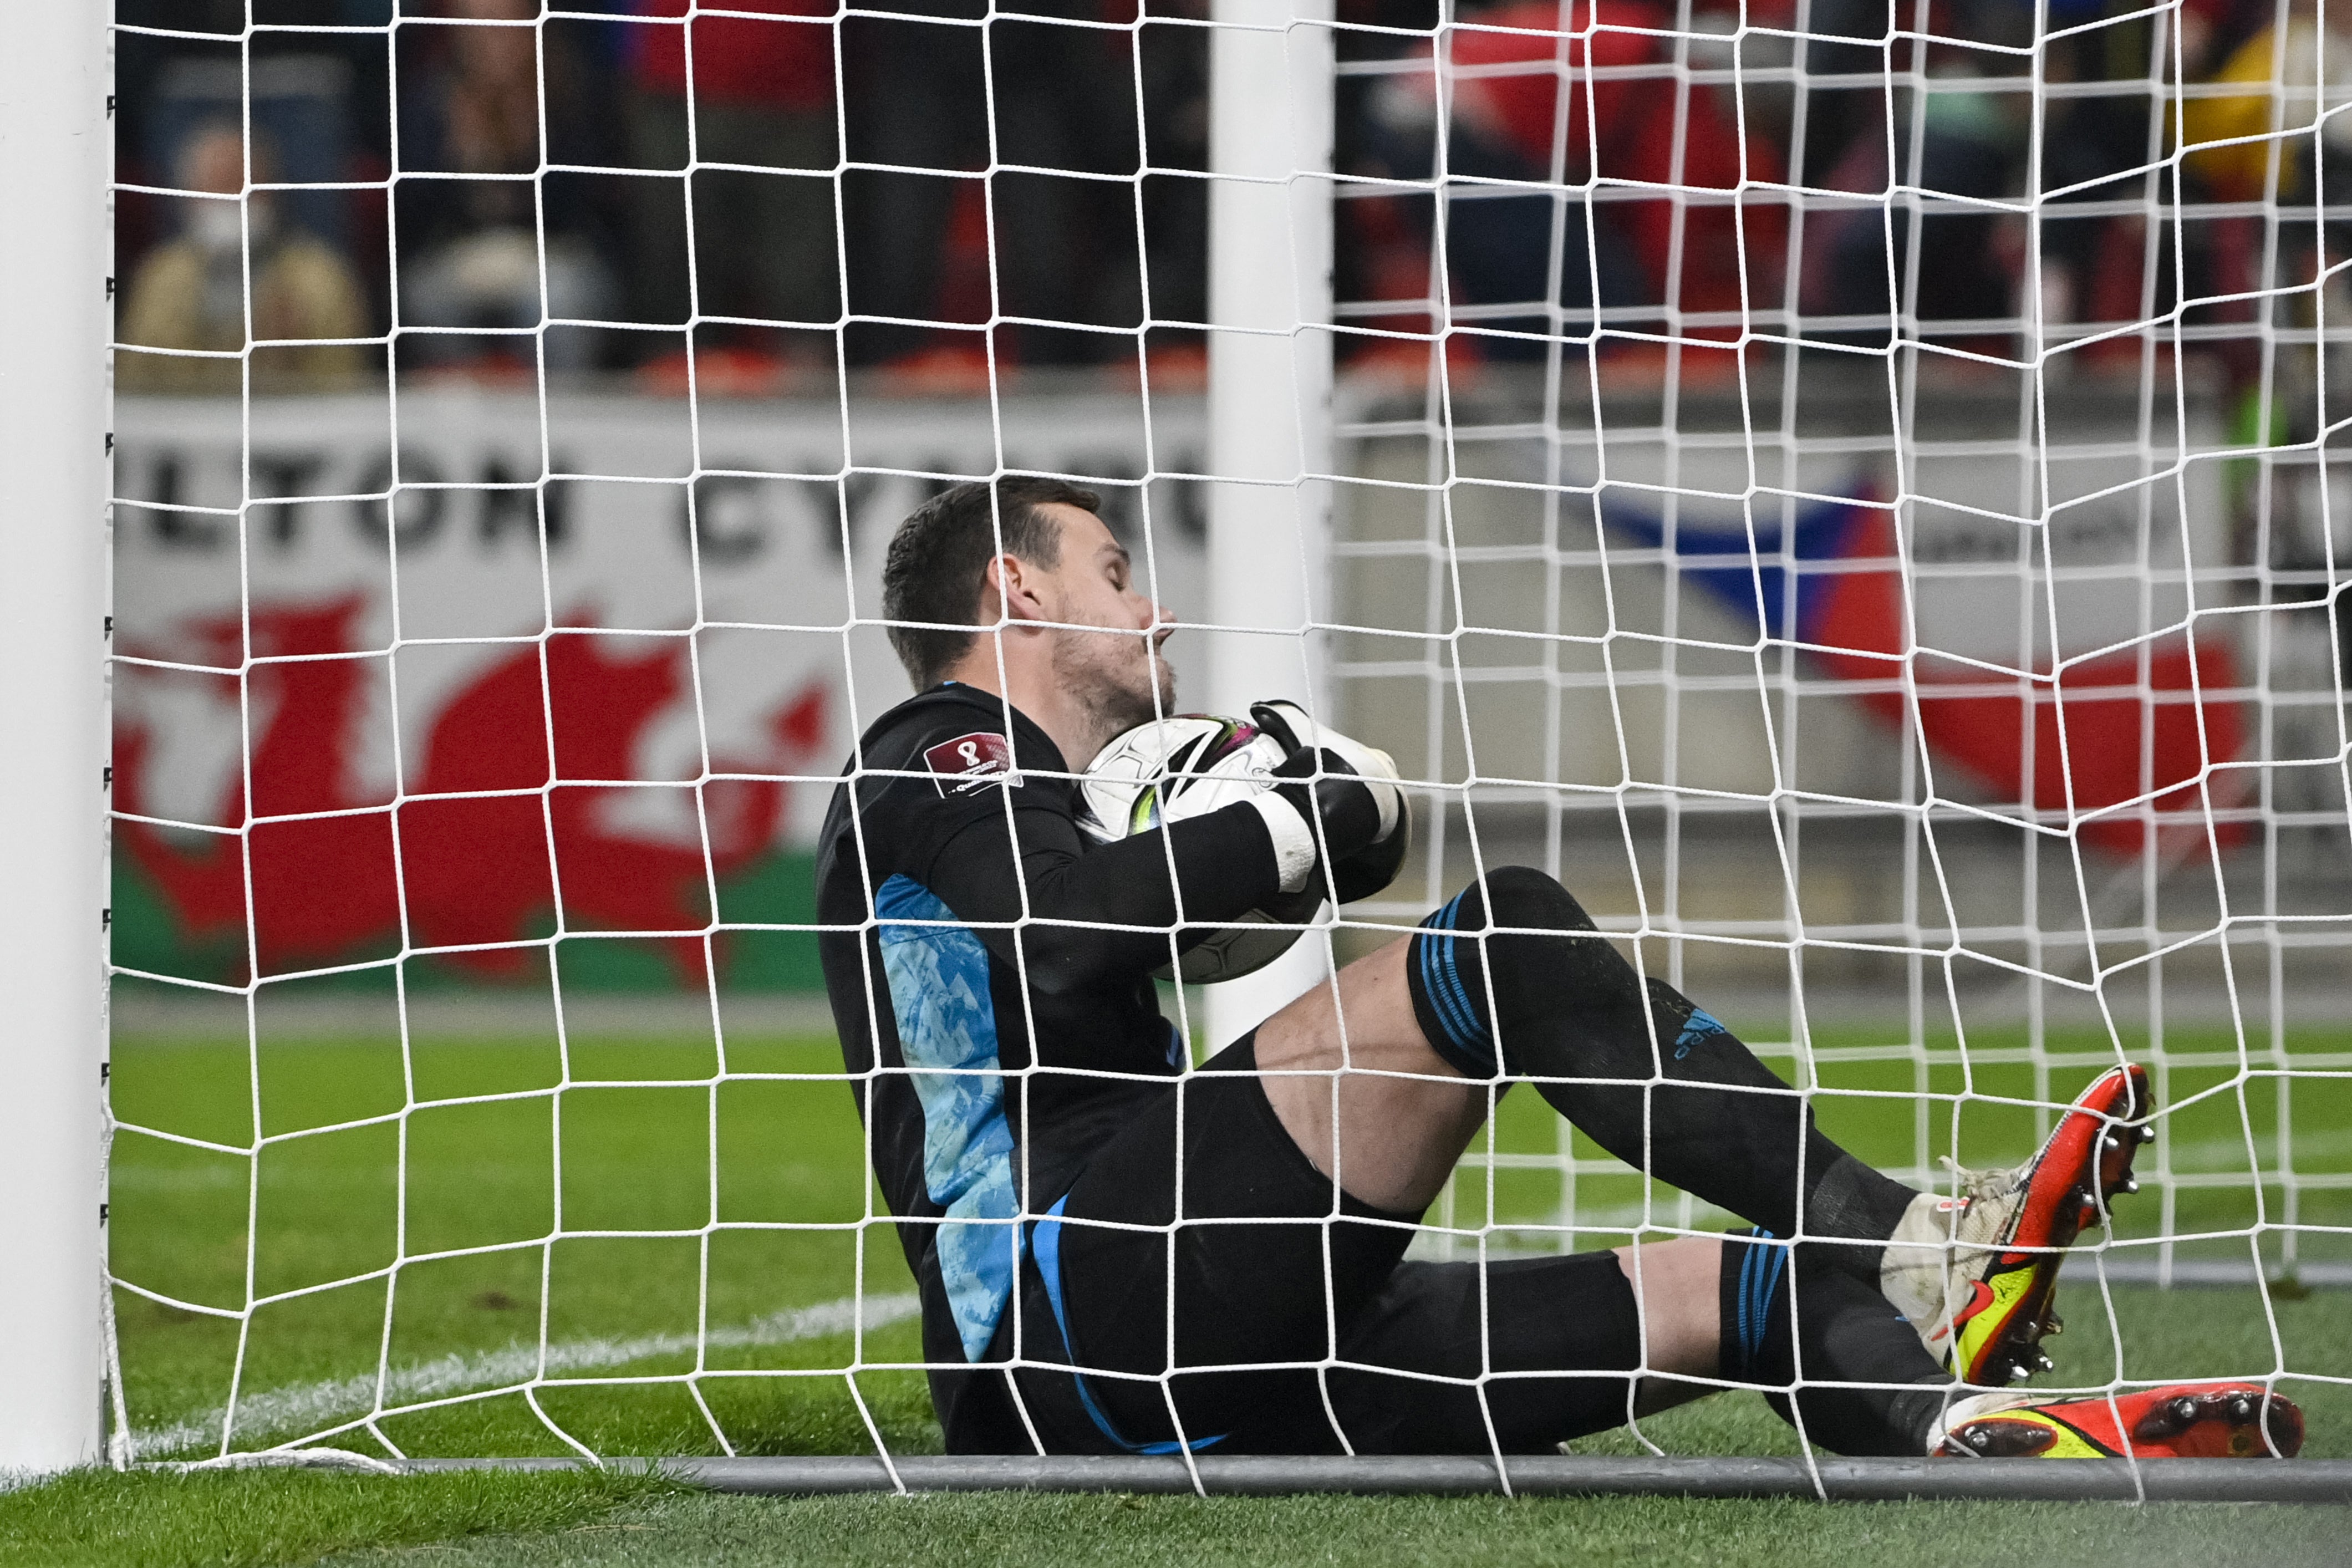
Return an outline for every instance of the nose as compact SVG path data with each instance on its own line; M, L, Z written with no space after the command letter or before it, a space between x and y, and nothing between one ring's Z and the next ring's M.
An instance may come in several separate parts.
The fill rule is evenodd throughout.
M1164 643L1173 633L1176 628L1176 618L1171 611L1163 604L1152 605L1151 640L1155 647Z

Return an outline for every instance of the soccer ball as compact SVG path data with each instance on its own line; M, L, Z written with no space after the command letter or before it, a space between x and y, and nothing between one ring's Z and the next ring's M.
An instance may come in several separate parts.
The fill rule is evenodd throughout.
M1108 842L1223 808L1271 787L1270 772L1286 760L1285 748L1244 721L1213 716L1185 715L1144 723L1113 739L1088 766L1082 787L1081 826L1099 841ZM1188 984L1212 984L1246 975L1274 962L1295 943L1321 905L1320 890L1312 887L1297 894L1279 896L1274 906L1250 911L1181 954L1180 977ZM1160 979L1176 978L1165 965L1156 973Z

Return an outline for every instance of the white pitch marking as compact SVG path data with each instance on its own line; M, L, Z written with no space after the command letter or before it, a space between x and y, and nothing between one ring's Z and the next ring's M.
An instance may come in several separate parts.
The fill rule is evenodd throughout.
M862 1323L870 1331L918 1315L920 1302L913 1292L865 1298L851 1297L772 1314L739 1327L714 1329L702 1335L675 1333L577 1341L546 1346L517 1344L497 1352L446 1356L391 1371L383 1379L382 1409L388 1414L399 1405L597 1368L614 1366L705 1347L722 1350L771 1345L850 1332ZM372 1373L267 1391L238 1401L235 1436L249 1438L320 1428L378 1407L378 1377ZM172 1426L134 1431L131 1443L133 1458L218 1445L226 1407L218 1407Z

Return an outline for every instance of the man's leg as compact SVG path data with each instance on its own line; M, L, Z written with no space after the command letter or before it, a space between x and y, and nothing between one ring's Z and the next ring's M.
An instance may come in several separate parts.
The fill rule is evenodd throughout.
M1702 1237L1654 1245L1615 1258L1397 1267L1411 1230L1480 1123L1498 1084L1472 1082L1429 1043L1410 975L1419 950L1402 942L1349 966L1159 1098L1095 1156L1066 1194L1037 1196L1047 1215L1033 1231L1019 1386L1049 1445L1063 1451L1163 1450L1177 1438L1226 1451L1307 1451L1337 1446L1331 1416L1360 1451L1527 1450L1623 1420L1629 1378L1648 1370L1637 1404L1654 1409L1706 1391L1713 1377L1786 1384L1795 1377L1801 1326L1805 1380L1897 1384L1894 1394L1809 1389L1801 1406L1815 1439L1857 1452L1916 1452L1913 1403L1934 1413L1943 1398L1906 1385L1944 1380L1913 1332L1874 1289L1812 1264L1790 1278L1789 1293L1807 1296L1793 1313L1743 1274L1734 1286L1726 1246ZM1724 1093L1736 1105L1795 1106L1795 1097L1740 1051L1776 1093ZM1517 957L1507 949L1494 962L1506 984Z
M1255 1055L1267 1100L1293 1141L1312 1163L1354 1197L1381 1209L1418 1212L1433 1202L1487 1113L1490 1097L1506 1086L1467 1082L1462 1072L1432 1049L1416 1019L1405 980L1408 942L1400 940L1354 963L1274 1014L1255 1033Z
M1402 1264L1340 1343L1341 1366L1327 1374L1331 1415L1357 1453L1535 1452L1738 1384L1761 1387L1782 1418L1800 1422L1808 1438L1839 1453L1923 1456L1954 1387L1891 1306L1868 1286L1810 1257L1792 1268L1787 1245L1748 1237L1685 1237L1609 1252L1486 1263ZM1294 1399L1293 1419L1320 1422L1319 1401Z
M1068 1451L1128 1451L1172 1442L1171 1394L1188 1442L1297 1450L1310 1438L1287 1425L1299 1411L1321 1421L1314 1363L1328 1359L1395 1268L1421 1215L1484 1119L1495 1085L1468 1083L1423 1039L1403 981L1402 942L1351 964L1175 1085L1096 1153L1066 1194L1038 1194L1035 1206L1049 1213L1033 1232L1024 1359L1090 1371L1023 1373L1018 1381L1051 1445ZM1276 1372L1190 1373L1191 1367L1289 1363ZM1336 1124L1351 1130L1344 1163L1331 1134ZM1352 1132L1377 1124L1384 1135L1360 1139Z
M1843 1455L1916 1458L1937 1453L2051 1458L2294 1456L2303 1444L2304 1418L2294 1404L2257 1382L2211 1381L2083 1396L1974 1393L1952 1381L1885 1297L1814 1253L1759 1234L1684 1238L1620 1251L1492 1263L1402 1264L1341 1340L1340 1365L1260 1416L1243 1436L1259 1451L1319 1448L1336 1426L1355 1453L1532 1453L1730 1385L1753 1387L1809 1441Z
M1345 1196L1298 1152L1263 1099L1245 1038L1138 1115L1034 1227L1018 1352L1022 1398L1050 1449L1062 1452L1172 1451L1180 1413L1184 1441L1212 1452L1429 1452L1538 1451L1564 1439L1624 1423L1635 1376L1647 1370L1633 1406L1646 1413L1713 1391L1718 1360L1718 1282L1723 1249L1713 1238L1686 1238L1615 1252L1478 1264L1399 1264L1413 1214L1382 1214Z
M1310 1162L1274 1113L1256 1072L1252 1039L1245 1036L1195 1072L1142 1099L1063 1193L1037 1192L1024 1283L1015 1384L1049 1449L1063 1452L1169 1452L1178 1440L1219 1451L1337 1451L1317 1393L1317 1370L1397 1265L1422 1211L1392 1212L1360 1202ZM1304 1436L1293 1425L1301 1411L1314 1416Z
M1718 1246L1721 1260L1717 1297L1721 1328L1718 1374L1727 1381L1763 1387L1773 1410L1800 1429L1807 1440L1845 1456L1925 1457L1937 1424L1958 1390L1912 1327L1877 1289L1835 1266L1832 1256L1755 1233L1727 1237Z
M1815 1129L1802 1100L1722 1026L1660 981L1643 982L1559 883L1533 870L1499 868L1432 917L1423 931L1360 961L1273 1016L1257 1033L1257 1058L1274 1110L1307 1155L1357 1198L1383 1208L1419 1210L1433 1199L1485 1115L1495 1078L1530 1078L1546 1100L1616 1157L1780 1235L1837 1239L1836 1259L1859 1278L1876 1280L1883 1246L1919 1194L1864 1165Z
M1972 1175L1958 1198L1938 1201L1868 1168L1818 1131L1801 1095L1771 1072L1726 1027L1659 979L1643 980L1557 881L1523 867L1496 869L1429 918L1414 936L1360 963L1267 1021L1257 1038L1268 1100L1301 1151L1359 1199L1416 1210L1433 1197L1501 1080L1528 1078L1552 1106L1615 1156L1781 1237L1803 1236L1812 1254L1892 1300L1946 1365L1967 1382L2000 1385L2034 1369L2061 1258L2114 1194L2131 1190L2131 1156L2148 1133L2146 1073L2120 1066L2095 1080L2026 1164Z

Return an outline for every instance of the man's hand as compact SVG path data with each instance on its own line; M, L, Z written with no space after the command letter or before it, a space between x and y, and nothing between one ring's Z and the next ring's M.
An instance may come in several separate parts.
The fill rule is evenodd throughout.
M1410 808L1389 754L1318 724L1295 703L1278 700L1252 705L1251 720L1289 754L1273 773L1278 792L1316 832L1336 903L1344 904L1372 896L1393 882L1410 845Z

